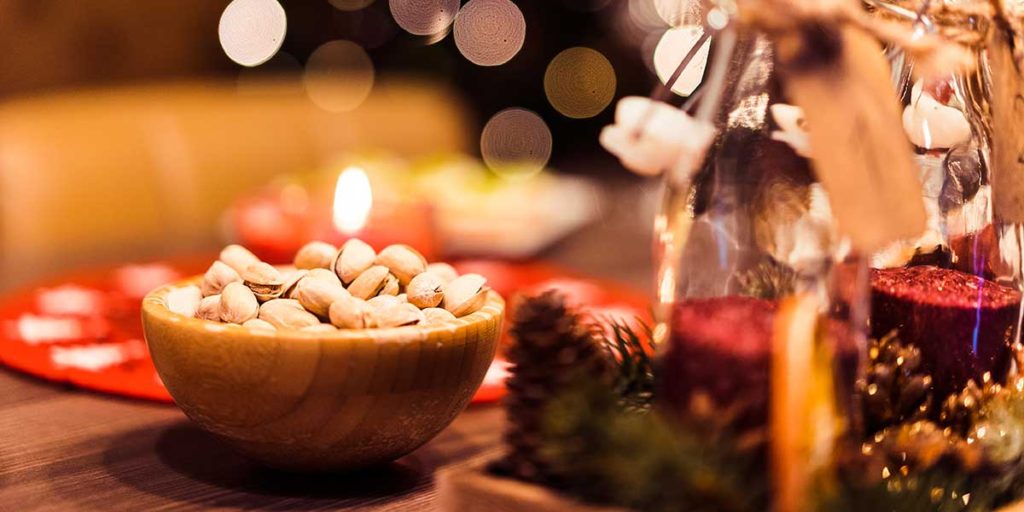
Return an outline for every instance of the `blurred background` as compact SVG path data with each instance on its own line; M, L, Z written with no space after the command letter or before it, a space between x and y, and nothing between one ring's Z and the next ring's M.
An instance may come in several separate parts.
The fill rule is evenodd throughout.
M674 2L651 0L365 0L170 0L79 2L48 0L0 0L0 127L0 289L83 265L203 253L232 239L284 249L287 236L319 236L295 227L338 217L335 181L343 169L356 167L369 173L377 209L427 205L434 232L428 244L435 256L475 255L522 258L545 254L583 225L597 222L608 227L568 250L590 253L594 268L607 268L605 258L645 258L647 246L606 254L615 229L647 229L656 184L632 179L598 144L599 129L613 120L615 99L647 93L688 48L685 18Z

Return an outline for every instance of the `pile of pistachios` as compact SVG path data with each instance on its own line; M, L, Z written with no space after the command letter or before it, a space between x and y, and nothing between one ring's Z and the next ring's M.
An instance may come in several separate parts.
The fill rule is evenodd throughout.
M314 241L301 248L295 256L293 269L281 270L262 261L250 251L239 245L226 246L204 275L201 285L192 285L172 290L167 297L168 308L177 313L206 320L240 325L254 329L320 331L395 327L443 323L475 312L486 303L488 289L485 277L475 274L459 275L453 267L445 263L429 263L417 250L405 245L391 245L378 252L361 240L351 238L339 249L326 242Z

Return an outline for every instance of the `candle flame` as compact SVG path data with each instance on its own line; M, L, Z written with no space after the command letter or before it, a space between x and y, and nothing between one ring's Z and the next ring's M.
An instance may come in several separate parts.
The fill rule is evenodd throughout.
M353 166L347 168L339 175L336 186L333 207L333 222L336 228L343 233L350 235L354 234L363 228L367 221L373 203L371 186L366 172L361 168Z

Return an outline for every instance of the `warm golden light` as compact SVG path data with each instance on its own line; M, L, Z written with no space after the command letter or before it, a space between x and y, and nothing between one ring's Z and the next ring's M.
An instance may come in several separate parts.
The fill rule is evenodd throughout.
M367 174L362 168L353 166L345 169L339 176L336 186L333 207L333 222L336 228L343 233L350 235L354 234L365 226L372 206L372 191Z
M549 64L544 77L544 87L546 96L553 107L567 117L581 119L595 116L605 109L614 97L616 86L616 78L614 70L606 57L598 51L584 47L574 47L563 51L556 56Z

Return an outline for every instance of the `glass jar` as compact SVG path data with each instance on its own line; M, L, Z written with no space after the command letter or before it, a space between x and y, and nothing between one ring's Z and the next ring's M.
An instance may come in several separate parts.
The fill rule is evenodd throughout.
M656 224L657 280L665 340L661 345L658 400L682 424L692 420L693 403L708 403L727 412L734 430L767 432L770 440L759 460L773 481L776 501L786 494L784 482L807 482L811 473L829 466L834 441L847 430L856 369L864 352L862 330L865 307L851 290L863 291L856 279L865 277L856 265L839 268L849 251L835 230L827 197L802 152L799 111L786 102L775 73L773 44L759 34L740 38L729 62L728 82L707 94L722 93L721 107L714 119L719 132L702 165L684 187L669 182Z
M940 399L988 376L1001 379L1009 369L1011 335L1015 331L1021 302L1007 286L1015 270L1007 262L1004 238L993 222L992 191L992 138L990 69L985 46L992 23L986 2L978 0L936 0L919 20L903 1L877 2L879 15L900 20L963 45L978 62L972 70L926 75L912 57L897 49L889 49L896 92L903 102L902 126L915 151L928 218L928 229L920 238L896 244L872 257L871 285L872 289L871 335L878 340L894 332L901 342L921 350L923 367L931 376L933 391Z

